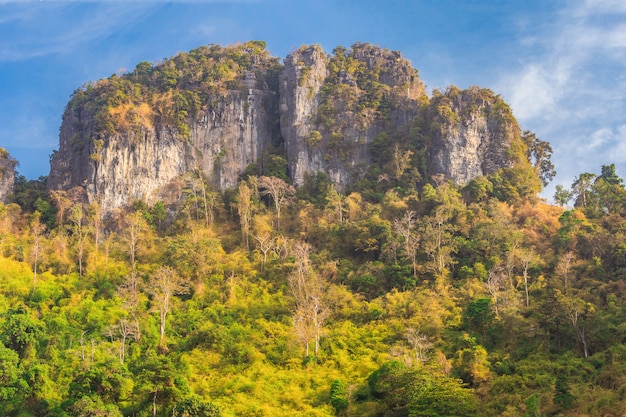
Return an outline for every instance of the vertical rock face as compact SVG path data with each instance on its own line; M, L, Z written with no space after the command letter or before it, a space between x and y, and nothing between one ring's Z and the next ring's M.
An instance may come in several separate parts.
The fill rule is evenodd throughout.
M327 75L327 59L320 47L312 46L289 55L284 62L284 68L279 77L281 133L284 139L291 176L295 184L302 184L306 174L317 171L324 171L325 164L321 152L312 152L309 145L321 140L321 134L316 129L316 123L314 119L321 100L321 90Z
M276 116L263 104L275 99L275 95L272 91L249 88L244 91L232 92L225 97L214 101L203 116L191 122L191 146L189 150L191 155L195 155L190 162L199 165L204 173L215 182L218 188L223 189L235 187L240 175L249 165L258 161L263 151L271 141L271 122Z
M150 204L165 198L161 192L172 180L188 172L200 170L220 189L234 187L239 176L248 165L256 161L271 137L269 116L263 107L263 99L273 94L262 90L250 89L246 92L233 91L222 97L212 97L210 108L198 118L190 121L190 138L182 138L178 132L165 127L142 128L139 132L116 134L102 139L99 145L93 141L77 141L78 145L72 145L72 137L93 135L88 126L93 115L77 113L71 109L66 110L60 136L60 150L53 155L49 183L50 189L67 189L77 185L83 186L89 201L97 200L106 208L120 207L135 200L141 200ZM77 132L74 126L83 126L82 131Z
M515 156L512 148L515 142L519 142L519 128L507 105L489 90L474 87L460 92L457 88L451 88L442 96L436 97L431 104L431 128L433 141L430 156L430 165L429 170L432 175L440 175L462 187L474 178L494 173L500 168L511 167L515 162Z
M255 44L245 44L232 49L213 47L174 58L170 73L165 63L165 68L152 69L141 64L128 78L102 80L94 86L77 92L66 108L60 134L60 149L52 157L48 185L49 189L69 189L77 186L83 187L87 201L99 201L105 209L123 206L139 199L148 203L178 198L166 186L184 174L199 171L217 187L224 189L235 186L239 176L251 163L256 162L271 139L271 126L277 115L272 112L271 102L277 94L268 87L271 78L270 69L278 63ZM191 66L197 79L180 79L181 72ZM187 91L179 91L172 86L188 87ZM165 76L180 78L171 80Z
M99 201L105 210L128 205L135 200L172 202L179 199L188 178L200 174L215 187L223 190L235 187L241 174L255 166L258 174L273 175L270 171L284 175L284 154L288 165L287 173L296 186L304 184L307 176L323 172L341 191L362 179L413 186L433 175L464 185L472 179L514 165L519 158L519 129L507 105L489 90L474 88L462 91L454 87L429 99L415 69L400 53L367 44L356 43L349 49L338 47L329 56L317 46L303 47L286 57L283 65L266 51L264 42L253 41L226 47L211 45L178 55L157 65L141 62L131 73L102 80L77 90L66 107L60 134L60 148L52 155L48 189L82 189L86 201Z
M86 139L95 136L93 122L95 115L87 111L78 110L68 106L64 115L60 135L60 150L54 153L51 160L51 170L48 180L48 188L53 189L68 189L81 186L88 201L98 201L104 208L108 209L122 206L136 200L143 200L150 203L158 199L157 191L177 176L185 172L188 166L186 144L166 129L148 128L144 127L134 132L119 133L97 140Z
M417 114L418 101L424 94L424 88L414 68L400 54L366 44L354 44L351 50L336 48L333 56L326 57L318 46L302 48L286 57L280 79L280 105L281 131L285 142L291 175L295 184L303 185L305 175L320 172L326 173L331 181L343 188L354 181L370 163L371 158L369 146L378 134L406 124Z
M13 193L15 181L15 168L18 162L13 158L12 158L6 149L0 147L0 202L5 203L9 195Z

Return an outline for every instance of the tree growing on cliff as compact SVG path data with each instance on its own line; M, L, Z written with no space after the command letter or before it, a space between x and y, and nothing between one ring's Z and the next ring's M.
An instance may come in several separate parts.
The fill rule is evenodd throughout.
M529 160L535 169L544 187L548 185L555 176L556 172L555 168L551 160L553 150L549 143L540 139L533 133L529 131L524 131L521 136L523 141L526 145L526 155Z

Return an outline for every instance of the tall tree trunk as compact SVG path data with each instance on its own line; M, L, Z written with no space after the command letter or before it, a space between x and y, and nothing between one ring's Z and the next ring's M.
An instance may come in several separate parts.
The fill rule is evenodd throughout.
M157 398L158 390L156 387L154 392L153 399L153 417L156 417L157 410L156 403Z

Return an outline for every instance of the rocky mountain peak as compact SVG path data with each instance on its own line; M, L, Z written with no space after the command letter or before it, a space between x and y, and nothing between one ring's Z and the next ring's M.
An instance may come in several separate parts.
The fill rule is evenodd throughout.
M440 175L463 185L476 176L489 174L516 163L509 150L519 141L519 128L505 103L491 91L475 88L464 91L454 88L429 98L415 68L400 53L366 43L356 43L351 48L337 47L329 55L316 45L302 47L287 56L282 63L268 52L263 41L253 41L229 46L207 45L165 60L156 65L143 61L130 73L87 84L76 91L66 107L60 134L59 149L52 157L48 186L50 190L82 188L86 201L99 201L106 210L127 205L135 200L175 202L198 182L222 190L235 187L242 174L287 176L297 186L305 185L308 177L323 174L342 191L364 179L383 178L407 181L410 186L432 175Z

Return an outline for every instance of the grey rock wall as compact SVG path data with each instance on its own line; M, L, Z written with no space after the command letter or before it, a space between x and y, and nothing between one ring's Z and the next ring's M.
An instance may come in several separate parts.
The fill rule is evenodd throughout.
M52 157L48 189L82 189L86 202L98 201L108 210L142 200L150 204L160 200L171 202L180 197L180 178L187 173L200 171L217 188L223 190L235 187L240 176L250 164L260 163L271 143L275 146L278 120L288 162L288 172L295 185L302 185L307 175L322 172L341 190L358 180L372 162L371 144L381 132L406 143L409 132L419 130L420 147L428 150L427 175L439 175L462 186L477 176L489 174L515 163L509 151L513 142L519 138L519 128L505 103L490 91L473 87L464 91L454 88L429 100L415 68L398 53L367 44L355 44L351 49L337 48L331 56L317 46L303 47L286 57L276 84L275 71L270 79L254 62L251 70L240 71L231 86L217 88L208 95L199 112L184 121L190 130L185 136L164 123L142 122L129 129L113 128L102 134L102 112L93 96L75 105L70 101L63 117L58 150Z
M212 98L208 109L200 118L190 121L190 138L182 138L175 130L165 127L142 128L140 132L130 132L105 137L99 149L93 140L86 139L93 135L92 114L78 114L70 107L65 113L60 135L60 149L52 156L48 189L67 189L83 186L87 202L98 201L106 210L126 205L136 200L142 200L149 204L167 198L163 193L165 187L184 174L198 169L220 189L234 187L240 175L248 165L256 161L271 138L270 127L272 115L268 114L263 101L274 96L274 92L249 88L246 92L232 91L224 96Z
M286 57L280 79L280 106L281 130L285 143L291 176L296 185L302 185L307 174L324 173L342 190L359 177L371 162L370 145L378 134L400 128L409 123L417 115L418 99L424 94L424 88L411 64L397 53L367 44L356 44L346 55L356 63L363 64L364 71L353 73L339 66L317 46L302 48ZM366 83L360 76L374 78L386 106L383 114L381 103L368 103Z
M442 176L460 186L464 186L476 177L495 173L498 169L514 166L514 156L510 151L515 139L519 140L519 127L510 114L508 106L498 97L488 90L473 87L463 91L452 89L441 100L433 100L430 106L438 111L437 116L433 117L432 142L429 172L433 175Z
M0 148L0 202L5 203L14 190L15 178L15 170L17 162L4 148Z

